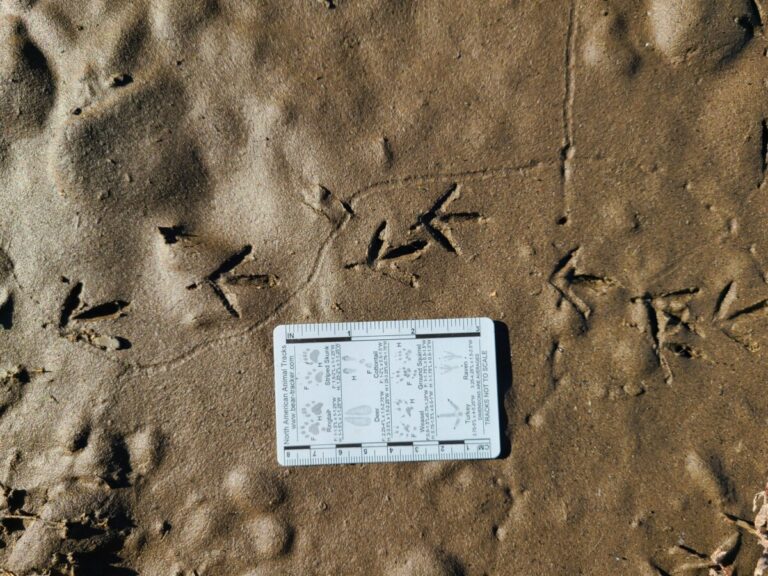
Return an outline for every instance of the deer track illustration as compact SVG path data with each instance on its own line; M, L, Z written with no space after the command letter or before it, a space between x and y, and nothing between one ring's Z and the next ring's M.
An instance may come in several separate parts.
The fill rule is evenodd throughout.
M369 416L373 410L371 406L365 405L360 405L349 409L345 413L345 421L355 426L362 427L369 426L372 421Z

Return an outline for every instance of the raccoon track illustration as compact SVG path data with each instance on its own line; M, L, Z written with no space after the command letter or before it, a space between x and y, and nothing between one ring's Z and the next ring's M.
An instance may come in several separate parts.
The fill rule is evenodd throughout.
M314 417L319 419L322 415L323 403L321 402L316 402L312 403L308 403L303 409L302 407L302 412L306 417L310 418Z
M302 415L305 420L300 429L303 436L313 441L317 440L317 437L322 433L326 433L330 432L330 426L323 426L323 420L325 415L328 411L324 409L324 404L321 402L309 402L301 410Z

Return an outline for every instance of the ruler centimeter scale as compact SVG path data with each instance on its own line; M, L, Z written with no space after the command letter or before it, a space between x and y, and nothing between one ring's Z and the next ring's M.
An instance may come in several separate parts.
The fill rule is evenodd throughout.
M274 351L277 440L277 458L282 466L495 458L500 454L500 435L494 326L489 318L443 319L282 325L274 329Z

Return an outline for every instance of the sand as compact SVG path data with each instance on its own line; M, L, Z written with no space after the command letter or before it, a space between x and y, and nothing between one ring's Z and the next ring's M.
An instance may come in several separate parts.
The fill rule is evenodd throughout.
M762 551L750 529L753 496L766 482L768 303L768 67L764 0L375 1L371 0L1 0L0 5L0 574L235 575L476 575L729 573L751 573ZM279 323L490 315L508 329L512 374L502 407L509 452L495 461L282 468L276 463L271 331ZM716 567L707 558L725 541L728 566Z

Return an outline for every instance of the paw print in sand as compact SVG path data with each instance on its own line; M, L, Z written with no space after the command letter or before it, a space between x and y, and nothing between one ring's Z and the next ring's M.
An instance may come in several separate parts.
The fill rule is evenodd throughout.
M257 569L268 569L266 573L274 573L290 552L294 537L294 529L288 521L283 506L286 496L283 486L275 475L266 470L239 466L228 471L224 476L221 489L209 494L192 494L185 506L167 518L157 518L155 531L147 535L149 549L157 545L162 554L150 560L146 566L146 573L166 574L168 566L173 566L172 574L190 575L241 574Z
M736 58L754 36L756 28L761 27L761 18L756 5L748 0L725 0L721 2L712 2L705 0L650 0L643 18L632 11L622 12L606 5L581 7L573 17L572 27L587 27L579 44L583 61L589 69L631 79L638 71L651 50L659 56L663 62L674 67L683 66L699 66L710 69L726 64ZM637 42L639 27L646 27L650 33L649 42Z
M461 526L463 530L449 530L441 543L447 550L458 549L468 551L461 557L467 564L495 557L513 522L513 498L511 489L503 479L496 476L492 470L461 462L432 462L427 464L418 472L421 489L426 497L425 505L436 523L449 519L452 526ZM431 525L432 520L425 520L425 527Z
M3 567L14 574L47 573L55 574L122 573L122 552L128 544L136 525L128 512L133 495L133 487L160 462L162 451L162 438L155 429L140 429L128 434L108 433L92 414L80 414L63 418L50 448L31 460L21 460L9 476L9 486L1 486L4 497L0 499L0 537L8 551Z
M651 0L647 14L654 46L673 65L695 63L712 67L735 57L754 35L755 28L759 26L760 16L754 3L747 0L724 0L720 2L710 2L706 0Z
M4 527L4 539L11 548L5 567L15 574L43 573L60 574L103 573L120 573L120 557L118 553L130 532L132 523L126 512L125 504L121 496L104 481L94 476L64 480L53 486L44 493L36 491L17 499L17 503L0 511Z
M9 16L1 16L0 24L0 115L4 120L0 128L0 156L3 148L16 140L33 135L44 127L54 102L55 89L51 72L46 58L37 46L30 38L24 25L20 19Z
M384 574L388 576L409 576L413 575L426 576L458 576L463 573L457 562L439 550L430 548L426 546L420 546L402 553L395 554Z
M24 387L31 381L31 372L26 368L22 366L17 366L9 370L0 370L0 417L2 417L6 412L20 401L24 391Z

